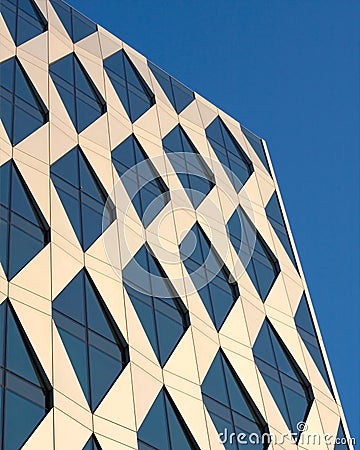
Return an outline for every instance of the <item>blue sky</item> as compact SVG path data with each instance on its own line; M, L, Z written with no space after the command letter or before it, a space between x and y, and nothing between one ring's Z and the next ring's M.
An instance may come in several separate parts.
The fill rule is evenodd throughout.
M286 208L346 416L351 434L359 440L360 407L359 390L359 320L360 316L359 243L359 40L360 2L353 0L342 1L330 0L215 1L115 0L68 0L72 5L128 43L158 65L234 117L267 141Z

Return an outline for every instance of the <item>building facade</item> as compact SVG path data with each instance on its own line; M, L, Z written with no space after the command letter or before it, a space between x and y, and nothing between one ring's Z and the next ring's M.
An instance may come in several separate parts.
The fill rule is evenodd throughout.
M60 0L2 0L0 4L0 184L1 231L0 302L0 450L88 450L284 449L352 449L347 428L265 142L222 111L160 69L117 38Z

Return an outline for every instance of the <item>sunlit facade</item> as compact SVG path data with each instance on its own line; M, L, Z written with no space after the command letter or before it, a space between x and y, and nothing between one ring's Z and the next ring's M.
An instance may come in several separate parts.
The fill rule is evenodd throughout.
M117 38L59 0L1 0L0 5L0 215L1 219L0 314L0 450L116 450L315 449L352 449L339 400L265 142L203 98L186 87Z

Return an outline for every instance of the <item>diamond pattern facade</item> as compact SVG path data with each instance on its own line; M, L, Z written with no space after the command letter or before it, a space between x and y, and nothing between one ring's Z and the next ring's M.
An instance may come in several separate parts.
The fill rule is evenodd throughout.
M332 442L315 447L325 450L354 447L343 443L348 431L272 168L265 142L213 105L175 80L126 44L60 0L2 0L0 10L1 51L0 56L0 217L1 221L0 310L0 450L52 450L196 449L206 450L239 448L312 450L306 442L306 432L333 436ZM222 442L225 433L269 435L262 443Z

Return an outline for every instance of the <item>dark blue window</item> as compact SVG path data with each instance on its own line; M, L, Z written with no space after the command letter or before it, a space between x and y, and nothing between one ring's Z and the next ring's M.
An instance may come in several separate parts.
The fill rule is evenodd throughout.
M213 421L219 435L223 437L225 448L230 450L247 448L257 450L265 450L269 444L268 427L257 408L226 357L221 350L217 354L201 386L202 395L204 403ZM247 442L247 444L238 444L236 438L232 441L229 439L231 433L235 433L235 436L241 436L243 432L245 436L242 440ZM249 435L258 436L258 441L250 442Z
M145 227L148 226L170 200L169 192L167 187L152 163L134 135L133 134L112 151L112 161L126 189L139 216L142 220Z
M3 17L13 39L16 45L19 46L25 42L39 35L47 30L47 22L43 15L33 0L1 0L0 5L0 11Z
M268 219L291 260L295 267L297 268L297 266L292 248L287 230L285 225L283 216L280 207L279 201L276 193L274 192L266 207L266 212Z
M122 335L88 273L83 268L56 298L53 303L53 318L57 327L91 410L94 411L123 370L128 361L128 354L127 345Z
M106 112L106 104L100 93L94 84L76 55L71 53L50 65L50 74L68 113L78 133L82 132L86 128L100 117Z
M112 83L131 121L134 122L150 108L155 103L155 99L153 94L133 64L125 52L122 50L104 60L104 68Z
M259 295L264 302L277 277L280 271L278 262L270 249L240 207L238 207L231 217L227 224L230 241L233 245Z
M205 197L214 186L214 177L206 163L180 125L177 125L163 140L163 147L172 165L188 195L194 207L197 208Z
M270 174L270 169L268 163L263 145L262 140L249 130L243 126L241 124L241 129L243 133L261 161Z
M205 234L198 223L196 223L180 244L180 255L183 262L217 330L219 330L230 311L233 305L239 296L239 291L237 283L231 279L230 273L208 240ZM196 242L194 246L194 238Z
M9 138L13 145L17 144L39 128L48 121L48 111L19 61L16 56L0 64L0 99L1 103L0 116Z
M51 0L51 3L65 28L74 43L79 41L93 33L97 31L97 25L61 0Z
M340 422L338 429L338 430L335 443L334 450L349 450L348 440L345 435L344 429L342 423Z
M151 62L148 62L149 67L170 101L175 110L179 114L195 99L194 92L172 77Z
M200 450L190 431L182 418L173 401L165 388L163 388L158 395L151 408L144 420L138 432L138 450Z
M94 435L92 435L85 446L84 446L83 450L102 450L101 447L96 438Z
M106 192L81 149L77 146L57 161L51 166L50 173L53 182L78 239L81 244L83 249L87 250L110 224L115 220L115 208L111 200L107 198Z
M291 356L284 344L273 328L268 320L265 320L254 345L253 352L256 364L283 417L289 428L298 437L300 433L296 424L305 421L313 400L313 395L311 387L308 381L295 361Z
M253 167L249 158L221 119L218 116L206 129L206 135L214 151L222 165L225 166L229 178L238 193L242 187L253 172Z
M21 175L15 163L11 160L0 167L0 228L1 236L0 255L2 265L8 279L12 278L39 252L46 246L50 239L50 233L49 228L31 193Z
M1 448L8 450L15 450L20 449L52 407L52 392L50 383L45 374L10 302L7 300L0 305L0 415L1 425L0 430Z
M144 244L134 257L123 270L123 281L127 292L140 320L155 353L161 365L164 366L166 362L189 326L189 319L188 312L182 301L178 296L174 288L165 274L161 266Z
M309 307L305 295L302 296L302 297L295 315L295 322L298 332L301 337L319 370L330 391L333 392L324 360L319 344L313 321L310 312Z

